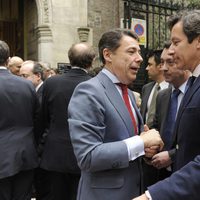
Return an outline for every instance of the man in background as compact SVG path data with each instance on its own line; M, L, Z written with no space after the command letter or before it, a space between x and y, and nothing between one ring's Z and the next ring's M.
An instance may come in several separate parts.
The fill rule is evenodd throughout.
M140 108L140 111L145 124L150 128L154 127L153 126L153 122L155 114L156 102L157 94L162 90L167 88L169 84L165 81L164 74L163 70L161 70L161 60L160 55L161 57L162 50L153 50L155 51L150 51L148 55L148 65L146 69L148 72L149 79L153 80L153 81L143 86L142 91L142 95L141 93L142 100ZM143 173L144 183L144 188L156 182L157 182L157 170L152 166L143 161L143 167L144 175Z
M28 61L23 62L20 69L20 76L26 79L31 81L33 84L35 88L40 104L41 104L42 100L43 82L43 69L40 63L30 60L26 60Z
M8 71L7 67L9 58L9 47L4 41L0 41L0 94L1 98L0 109L0 157L0 199L5 200L17 199L24 200L31 199L31 194L34 174L34 170L38 165L38 159L34 137L36 125L35 123L37 115L38 102L34 87L31 82L14 75Z
M12 74L13 72L13 74L18 76L20 75L19 73L22 63L24 62L23 59L17 56L14 56L10 58L8 64L8 68Z
M93 48L88 43L79 43L71 46L68 52L68 56L72 67L67 73L49 78L44 82L43 101L44 129L47 130L47 135L44 142L44 147L41 159L40 167L43 171L43 174L46 178L46 182L41 184L43 186L37 199L42 200L65 200L63 199L75 200L80 176L80 170L77 164L77 161L74 155L72 144L69 134L67 110L68 110L68 105L75 87L80 83L91 78L88 74L88 71L92 66L95 55Z
M159 131L165 145L163 151L157 154L152 157L151 163L155 167L159 169L158 174L158 180L161 180L171 175L172 171L172 165L174 160L175 152L175 148L172 148L173 142L173 135L176 118L182 99L184 95L187 90L187 81L191 73L187 70L184 70L177 68L172 55L169 49L171 43L166 43L164 47L163 51L161 55L161 60L162 68L161 68L164 72L165 81L170 83L170 87L164 90L160 91L157 97L156 102L156 110L153 127Z
M156 99L158 92L162 90L167 88L169 84L167 83L166 82L164 77L163 72L161 69L161 61L160 57L162 52L162 50L157 50L153 51L149 51L151 52L148 54L148 65L146 68L146 69L148 72L149 79L153 81L143 86L142 91L142 101L140 109L141 114L143 118L145 124L147 124L149 128L151 128L153 124L153 121L155 113L155 109Z

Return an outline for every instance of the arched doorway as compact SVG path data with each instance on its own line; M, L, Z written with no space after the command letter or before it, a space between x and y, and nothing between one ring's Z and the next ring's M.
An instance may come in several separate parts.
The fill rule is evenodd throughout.
M0 0L0 39L5 41L9 44L11 53L11 57L13 55L18 55L22 57L23 57L23 31L23 9L23 5L21 1L19 0L10 0L4 1L6 0Z
M24 59L30 59L37 60L38 56L38 46L36 30L37 25L38 21L37 14L37 9L36 4L34 0L0 0L0 39L5 41L9 44L11 53L11 57L12 56L16 55L21 57Z

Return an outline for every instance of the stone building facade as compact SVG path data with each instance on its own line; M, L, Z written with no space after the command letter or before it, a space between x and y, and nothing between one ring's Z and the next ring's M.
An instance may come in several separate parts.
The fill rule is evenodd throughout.
M50 62L54 68L59 63L64 63L68 62L67 53L71 44L81 41L87 41L96 47L100 36L105 30L119 26L119 21L120 13L122 13L123 4L122 0L64 0L0 0L0 39L8 42L11 47L11 56L16 55L20 56L26 60L29 59L45 61Z
M56 67L58 63L64 63L68 62L67 52L71 44L81 41L87 41L93 45L97 52L97 44L102 33L110 29L120 27L120 22L124 15L124 0L45 0L0 0L0 39L6 40L11 47L12 55L18 55L25 59L25 60L30 59L49 62L54 67ZM197 0L192 0L196 2Z

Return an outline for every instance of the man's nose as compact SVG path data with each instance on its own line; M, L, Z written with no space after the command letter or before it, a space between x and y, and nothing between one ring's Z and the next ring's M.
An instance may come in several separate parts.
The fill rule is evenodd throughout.
M168 67L167 67L166 63L164 63L162 64L160 69L164 71L168 71Z

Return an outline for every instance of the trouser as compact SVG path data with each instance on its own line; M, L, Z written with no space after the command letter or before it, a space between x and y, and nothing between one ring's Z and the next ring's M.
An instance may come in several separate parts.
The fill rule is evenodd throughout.
M57 172L44 170L45 169L37 169L35 180L36 198L38 200L76 200L77 190L80 177L80 174L64 173Z
M29 170L25 171L22 171L12 176L6 178L0 179L0 200L30 200L31 198L32 186L33 182L34 172L33 170Z

